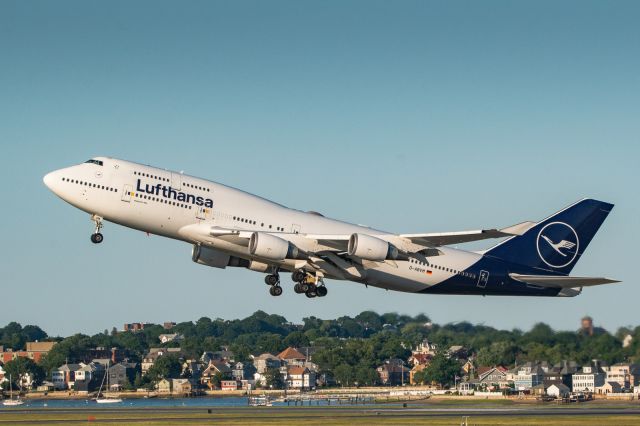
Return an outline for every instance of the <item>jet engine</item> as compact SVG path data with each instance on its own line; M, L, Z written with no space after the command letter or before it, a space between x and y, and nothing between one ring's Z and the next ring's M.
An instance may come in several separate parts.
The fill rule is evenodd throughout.
M227 254L217 250L195 244L192 250L192 260L196 263L212 267L220 268L224 269L228 266L233 267L250 267L250 261Z
M373 261L396 260L398 257L398 251L395 246L381 239L365 234L354 233L350 236L348 244L348 254L351 256L356 256L362 259Z
M290 242L276 236L270 234L259 232L255 232L250 236L249 247L249 253L252 255L267 259L279 261L286 259L298 259L300 255L298 248Z

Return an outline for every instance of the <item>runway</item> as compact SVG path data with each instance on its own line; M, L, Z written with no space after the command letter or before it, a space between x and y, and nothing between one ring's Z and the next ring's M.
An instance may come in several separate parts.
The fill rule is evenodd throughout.
M192 424L215 423L231 424L300 423L329 425L334 424L460 424L459 419L464 416L469 416L475 424L492 424L491 419L500 419L501 424L519 424L523 421L532 422L536 419L553 419L554 424L589 424L599 425L608 423L607 418L625 419L620 424L640 424L640 407L632 406L591 406L585 405L565 407L533 406L519 407L427 407L391 408L382 406L376 407L289 407L239 407L205 408L192 407L178 408L101 408L61 409L34 408L22 409L0 409L0 424L67 424L71 423L114 424L133 424L137 423L152 424ZM455 419L457 423L450 423Z

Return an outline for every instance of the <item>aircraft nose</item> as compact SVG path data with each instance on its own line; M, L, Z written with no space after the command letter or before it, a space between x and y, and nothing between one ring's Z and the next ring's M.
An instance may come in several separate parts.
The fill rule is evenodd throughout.
M53 192L55 193L56 191L55 186L56 188L56 184L59 179L58 177L59 175L58 171L54 171L47 174L43 177L43 181L46 186Z
M53 172L47 174L43 177L43 181L46 186L51 189L51 186L53 178Z

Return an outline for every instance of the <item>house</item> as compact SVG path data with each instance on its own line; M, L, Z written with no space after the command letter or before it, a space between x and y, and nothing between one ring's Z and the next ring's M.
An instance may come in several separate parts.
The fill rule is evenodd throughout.
M472 359L467 359L465 363L463 364L461 368L461 372L467 377L474 377L476 371L475 366Z
M428 365L433 357L433 356L429 354L419 353L414 353L409 357L408 362L411 366L424 365Z
M417 354L417 353L430 355L433 356L435 355L437 350L437 346L436 345L431 343L426 339L424 339L412 352L412 354Z
M154 324L144 322L136 322L132 323L125 323L123 327L123 331L126 332L138 332L142 330L144 330L145 326L149 326Z
M160 380L156 383L156 388L159 393L171 393L172 391L172 381L173 380L164 378Z
M59 390L72 389L74 386L76 371L80 370L84 365L76 364L65 364L56 369L51 372L52 383L54 387L54 389Z
M186 378L190 378L193 384L194 383L200 380L203 368L202 364L197 360L191 359L189 360L185 360L182 365L182 369L181 376Z
M25 357L30 359L37 363L40 362L44 355L46 355L57 342L39 342L27 342L25 351L14 351L11 349L3 350L0 354L0 362L6 363L19 357Z
M606 375L598 362L592 362L591 364L583 366L582 368L572 375L572 392L595 392L595 389L600 387L605 384Z
M163 328L166 330L172 329L175 325L176 327L176 322L164 322L163 324Z
M164 344L171 342L176 342L180 341L184 339L184 336L180 334L174 333L170 334L160 334L158 337L161 343Z
M101 381L102 377L106 368L105 364L98 362L92 362L88 364L83 364L79 369L75 371L75 381L90 381L94 379L94 376L98 376Z
M399 359L388 359L382 366L377 367L376 371L379 377L380 383L384 385L403 385L409 382L409 377L410 369L405 366L403 361Z
M54 382L48 381L43 381L41 385L37 386L36 391L41 392L49 392L55 390L53 383Z
M190 395L193 390L192 383L188 379L180 378L173 378L172 381L172 393L175 394L186 395Z
M138 370L138 363L122 362L108 368L108 378L110 390L121 390L132 385Z
M203 364L208 365L210 361L217 361L234 362L234 358L235 356L233 352L226 349L221 350L213 352L209 351L204 351L200 359Z
M244 380L252 379L256 370L253 364L247 363L238 362L233 365L231 374L234 379L239 381Z
M233 391L238 390L240 382L236 380L222 380L220 386L222 391Z
M530 390L534 387L543 384L544 372L540 365L536 363L528 362L520 366L513 369L513 380L515 389L521 391L526 390Z
M606 376L606 382L616 382L624 389L629 389L637 384L640 378L640 365L629 363L619 363L611 366L603 366L602 368Z
M411 368L409 375L409 380L410 384L414 385L418 384L418 383L415 378L416 373L422 371L427 368L427 364L418 364Z
M543 378L543 383L546 389L553 384L563 384L571 390L572 387L573 374L577 371L577 364L572 361L563 361L545 371Z
M300 352L293 347L289 347L277 355L280 360L288 365L297 365L302 366L306 361L305 355Z
M286 371L285 382L288 389L292 389L309 390L315 388L316 384L316 373L312 371L305 367L299 366L293 365L295 366L288 366Z
M269 353L263 353L263 354L253 357L253 363L257 373L264 374L268 369L273 368L280 368L283 362L277 357Z
M569 396L570 392L570 388L566 385L562 383L553 383L546 388L546 394L549 396L553 396L557 398L564 398Z
M472 379L474 380L464 381L458 383L457 388L458 392L462 395L466 395L472 393L479 387L477 379Z
M181 348L150 348L148 353L144 355L143 359L141 363L141 369L142 375L145 375L159 357L169 354L180 355L182 352Z
M85 365L75 372L74 390L78 392L88 392L96 390L100 385L104 377L106 370L106 365L98 362L92 362Z
M201 373L200 383L210 389L214 389L217 388L217 383L218 379L230 379L232 370L228 364L222 361L210 361L208 367Z
M504 367L500 366L494 367L480 367L478 370L478 378L476 384L476 386L484 389L493 390L505 389L509 387L510 382L507 378L507 374L508 370Z
M6 375L6 373L4 369L3 370L3 365L4 364L0 363L0 385L6 381L8 381L9 380L5 377ZM3 347L1 346L0 346L1 349Z
M596 388L596 392L599 394L620 393L624 393L624 389L619 383L614 381L609 381L611 382L606 382L601 386Z

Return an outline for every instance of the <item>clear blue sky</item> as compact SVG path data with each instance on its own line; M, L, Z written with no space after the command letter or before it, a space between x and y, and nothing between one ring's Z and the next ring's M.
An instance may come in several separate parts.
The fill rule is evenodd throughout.
M467 320L505 328L528 327L541 320L558 329L575 329L584 313L611 330L623 325L639 325L637 275L640 204L638 195L640 128L640 3L629 1L442 1L235 1L221 2L109 1L5 1L0 1L0 141L2 148L2 179L0 277L0 326L12 320L40 325L52 334L92 333L133 321L197 320L200 316L239 318L261 309L297 321L310 314L330 319L368 309L414 314L423 312L439 323ZM604 276L625 280L623 284L594 288L573 299L544 299L414 295L390 292L332 280L328 298L310 301L286 287L284 297L269 298L261 275L244 270L217 270L191 263L189 245L107 224L102 246L90 244L90 218L49 193L42 183L43 174L97 155L113 156L178 170L245 189L289 206L397 232L434 232L509 225L525 220L537 220L587 195L617 204L573 274Z

